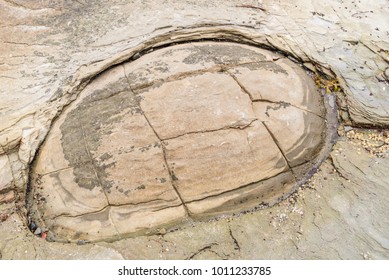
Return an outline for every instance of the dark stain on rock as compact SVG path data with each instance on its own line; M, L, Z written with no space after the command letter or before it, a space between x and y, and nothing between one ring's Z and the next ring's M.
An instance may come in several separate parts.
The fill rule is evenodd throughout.
M100 160L103 161L105 161L113 157L112 156L112 155L108 153L104 153L101 157L100 155Z
M102 136L112 134L112 125L122 119L121 112L128 110L132 113L138 109L139 110L135 95L129 90L116 93L113 88L117 90L120 88L114 86L110 87L105 91L101 90L96 91L92 94L84 99L78 107L69 112L60 128L62 133L62 145L65 158L73 169L76 183L81 187L88 189L92 189L98 186L109 189L112 185L105 170L116 163L105 164L101 163L112 157L107 153L100 157L101 162L94 158L94 155L100 145ZM119 87L123 90L123 84Z
M83 220L88 221L98 221L105 222L109 221L109 217L110 207L108 207L103 210L98 212L86 214L82 216Z
M264 61L263 62L249 63L239 65L239 67L244 67L252 71L259 70L266 70L271 71L278 74L281 73L287 75L288 75L288 72L278 64L274 62Z
M266 110L265 114L269 117L270 117L270 115L268 111L270 110L274 110L275 111L279 110L283 108L283 109L292 105L288 102L281 101L276 103L278 105L268 105L266 108Z

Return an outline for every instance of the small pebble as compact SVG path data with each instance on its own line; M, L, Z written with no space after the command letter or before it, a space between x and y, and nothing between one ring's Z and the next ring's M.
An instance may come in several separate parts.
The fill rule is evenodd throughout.
M352 128L354 127L349 126L344 126L344 129L346 133L354 129Z
M41 227L40 229L39 227L37 228L36 229L34 232L35 235L38 235L42 233Z
M31 231L35 231L37 228L37 224L36 226L35 222L32 221L29 226L29 227Z

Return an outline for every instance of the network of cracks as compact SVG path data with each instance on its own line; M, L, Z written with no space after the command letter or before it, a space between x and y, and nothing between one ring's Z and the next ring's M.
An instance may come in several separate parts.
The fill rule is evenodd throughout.
M115 66L96 77L62 113L53 125L34 163L30 184L29 205L30 216L35 226L47 232L49 241L86 241L113 240L129 236L156 232L174 227L185 221L207 219L227 214L262 208L276 203L290 194L311 174L329 150L328 115L323 97L305 70L280 54L246 45L226 42L195 42L161 48L132 61Z

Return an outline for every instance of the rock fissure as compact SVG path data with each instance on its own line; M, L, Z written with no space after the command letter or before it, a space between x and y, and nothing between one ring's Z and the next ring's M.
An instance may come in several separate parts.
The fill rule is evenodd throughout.
M133 206L146 205L151 204L155 202L174 202L174 200L170 201L168 201L161 199L153 199L155 200L151 200L144 202L133 203L115 204L109 204L98 210L75 215L65 214L67 213L60 214L49 218L53 219L57 219L63 217L74 218L86 216L93 214L101 213L109 208L116 208L126 206ZM179 204L175 205L169 206L164 207L166 208L161 208L157 210L153 210L156 211L163 210L167 208L176 208L181 205Z
M169 178L172 186L174 188L175 192L179 198L188 216L190 216L190 213L186 204L176 186L175 182L177 179L174 173L169 166L168 163L166 156L166 148L162 141L161 144L163 152L164 161L169 174Z
M254 100L254 99L252 95L238 80L234 75L228 72L231 77L232 77L242 90L242 91L248 95L252 103Z
M293 173L293 170L288 159L287 158L284 152L280 146L280 142L279 144L278 140L268 127L264 121L262 121L262 123L271 137L278 148L278 149L282 155L288 166L289 170Z
M169 177L170 183L181 202L185 210L187 215L189 215L189 212L187 207L178 190L177 191L177 187L174 182L175 180L175 176L171 169L170 169L166 156L166 148L163 142L158 134L150 122L141 106L140 102L137 100L139 108L140 108L141 112L149 126L152 130L154 134L157 138L158 139L162 149L164 163L169 174ZM132 90L130 81L129 80L124 68L123 68L125 76L126 76L130 89Z
M165 78L156 79L149 82L145 82L138 85L133 85L129 79L129 83L131 84L132 91L137 94L148 88L157 86L164 83L169 82L179 81L190 77L197 76L202 74L211 73L228 73L231 77L235 79L240 86L244 89L244 88L238 81L233 74L230 73L229 70L238 67L243 67L253 65L261 64L270 63L274 61L274 60L267 60L259 62L255 62L253 61L236 64L217 64L216 61L214 66L207 68L197 70L193 71L185 71L180 73L174 74ZM251 97L250 93L248 91L244 90L247 94Z
M238 241L234 235L233 235L231 227L229 227L229 234L235 246L234 249L240 251L241 249L241 248Z
M265 182L270 179L277 177L279 175L288 174L286 173L291 172L291 170L285 170L271 177L269 177L262 179L258 181L251 182L244 185L242 185L233 189L234 190L229 190L224 192L220 192L216 194L212 195L209 195L204 198L199 199L189 200L188 199L187 204L196 202L200 202L211 198L216 198L220 196L232 193L237 191L242 190L246 188L260 183Z
M190 260L191 260L198 255L205 251L210 250L213 246L217 246L219 244L215 242L213 243L212 243L201 248L197 251L185 259Z
M85 133L84 125L83 124L81 120L81 127L84 145L87 153L88 157L90 160L94 173L95 177L99 184L99 185L105 196L108 204L110 203L109 200L109 198L105 188L99 175L96 169L96 167L95 162L90 153L90 149L88 145Z
M204 130L189 132L172 137L168 138L164 138L160 140L162 141L167 141L179 138L184 136L196 134L209 133L226 130L234 129L243 130L249 127L256 121L258 121L258 119L256 118L254 119L248 120L248 122L243 124L240 123L243 121L239 121L235 124L229 125L228 126L210 130Z
M74 167L69 166L67 167L61 168L56 170L45 173L39 174L40 178L41 177L48 175L54 174L65 170L71 169ZM82 166L82 164L91 163L91 161L90 160L80 163Z

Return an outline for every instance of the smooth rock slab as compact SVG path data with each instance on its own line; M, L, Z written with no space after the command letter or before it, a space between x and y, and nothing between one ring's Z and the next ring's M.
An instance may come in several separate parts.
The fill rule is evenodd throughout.
M312 80L301 68L279 55L263 50L233 43L216 43L204 42L178 45L157 50L134 61L119 65L105 72L88 85L77 100L67 107L54 124L34 164L30 197L30 214L39 225L49 228L49 238L54 241L99 240L112 240L152 232L190 219L242 211L274 204L292 192L300 181L320 159L319 154L325 143L326 127L323 101Z

